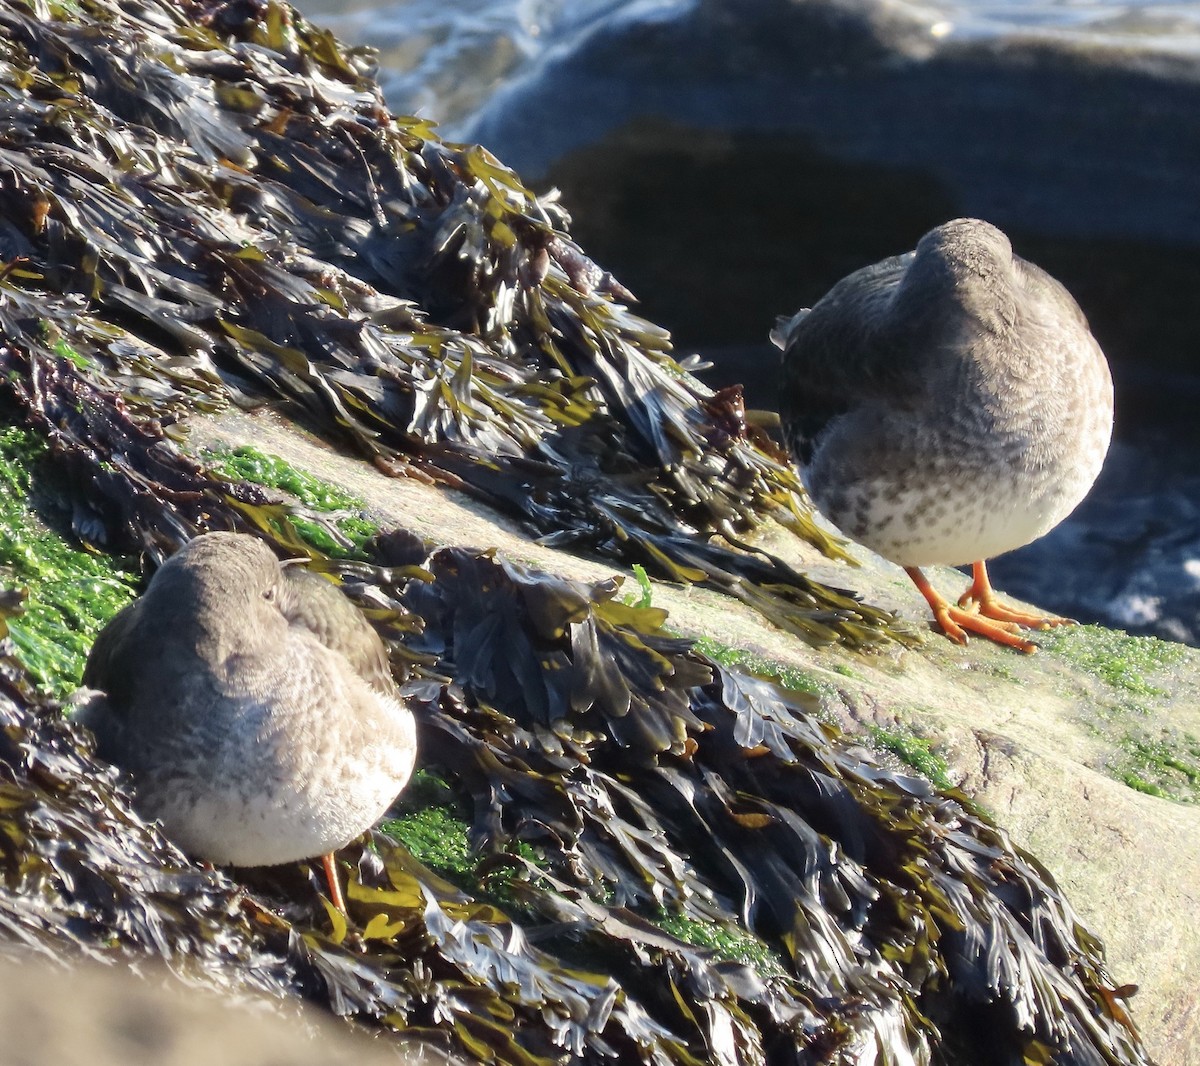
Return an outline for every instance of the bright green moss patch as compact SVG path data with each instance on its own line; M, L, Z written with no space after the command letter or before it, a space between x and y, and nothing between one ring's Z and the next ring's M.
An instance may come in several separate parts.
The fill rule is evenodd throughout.
M446 807L435 806L415 810L381 824L382 831L398 840L422 863L446 879L466 889L474 888L474 873L476 862L468 845L468 826Z
M442 778L432 771L424 768L416 771L402 795L399 815L380 824L380 829L402 843L415 858L445 878L465 888L472 886L476 859L472 856L468 841L468 824L457 814L455 794Z
M289 517L296 531L308 544L325 554L339 558L364 558L363 545L380 530L364 513L365 503L362 499L291 465L280 457L266 454L251 446L244 445L235 449L217 448L204 450L203 459L213 471L225 477L285 491L311 510L334 515L333 524L349 543L349 547L336 541L323 525L298 512Z
M45 445L24 430L12 427L0 431L0 582L8 591L25 590L22 612L7 619L7 628L20 660L44 692L62 699L78 686L89 649L102 626L136 595L137 573L109 557L86 552L48 529L31 506L32 472L45 452Z
M1042 649L1065 660L1128 695L1141 699L1165 695L1164 690L1152 682L1153 675L1181 661L1185 653L1181 646L1147 636L1134 636L1096 626L1073 626L1057 628L1037 635Z
M1118 767L1118 776L1126 785L1144 793L1187 803L1200 803L1200 740L1189 733L1166 732L1158 739L1128 735L1122 744L1125 760Z
M948 774L948 765L942 757L933 751L930 742L903 728L887 729L871 725L868 730L873 746L878 750L890 752L938 788L949 789L954 786Z
M820 697L829 697L834 695L833 685L817 679L796 668L743 649L734 648L707 637L702 637L695 642L696 650L723 666L759 677L772 682L785 689Z
M421 769L416 772L403 794L396 817L383 821L379 829L399 842L420 862L442 877L478 898L486 899L508 910L515 908L511 886L516 871L509 867L501 867L486 876L480 876L479 865L485 858L472 851L469 842L469 825L459 812L454 792L439 775L428 769ZM522 842L511 849L530 862L538 862L534 850Z
M1184 676L1196 661L1193 649L1152 637L1131 635L1094 626L1079 626L1038 634L1040 646L1100 683L1091 685L1086 701L1089 710L1084 724L1111 749L1103 763L1103 770L1129 787L1146 794L1182 803L1200 803L1200 742L1191 731L1193 719L1184 713L1181 721L1172 711L1177 707L1182 712L1193 706Z
M92 361L78 352L64 339L60 337L53 345L53 349L60 356L67 359L80 369L88 369L93 365Z
M715 923L703 923L682 915L661 910L650 917L651 921L665 932L689 944L710 950L720 958L751 966L763 977L786 976L788 972L779 959L766 943L744 931Z

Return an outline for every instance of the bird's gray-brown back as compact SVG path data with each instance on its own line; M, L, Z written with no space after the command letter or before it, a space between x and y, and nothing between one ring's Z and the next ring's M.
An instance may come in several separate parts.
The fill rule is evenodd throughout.
M915 251L860 269L841 281L807 313L797 316L776 334L783 351L780 415L800 465L810 462L815 440L833 419L857 409L884 408L892 412L912 411L943 420L949 428L962 421L960 436L1015 434L1014 448L1023 440L1033 395L1052 404L1059 379L1091 371L1100 382L1108 371L1078 306L1062 286L1042 270L1014 255L1007 237L993 225L964 218L938 227L923 237Z
M97 734L98 752L102 757L134 768L141 762L153 738L171 735L170 721L187 722L194 731L211 727L203 709L218 703L226 693L224 665L235 656L267 654L288 626L274 605L281 578L280 566L266 545L249 537L218 533L195 539L160 566L142 597L119 612L98 635L84 668L84 686L104 692L106 700L93 703L78 717ZM159 728L144 728L156 720Z
M381 692L395 697L398 692L383 642L358 608L328 580L313 572L294 566L286 566L283 571L279 609L291 626L303 628L313 635L321 644L344 657L359 675Z

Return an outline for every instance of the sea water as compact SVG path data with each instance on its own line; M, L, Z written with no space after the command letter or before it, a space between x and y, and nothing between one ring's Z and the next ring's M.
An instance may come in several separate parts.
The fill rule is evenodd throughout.
M424 115L444 124L448 134L498 87L539 58L606 23L668 21L685 17L699 0L367 0L299 0L300 9L351 43L372 45L380 51L380 79L393 110ZM1090 47L1200 59L1200 0L827 0L833 6L850 6L867 17L902 17L924 27L933 41L1046 37L1069 46L1076 55ZM741 0L724 0L735 12Z

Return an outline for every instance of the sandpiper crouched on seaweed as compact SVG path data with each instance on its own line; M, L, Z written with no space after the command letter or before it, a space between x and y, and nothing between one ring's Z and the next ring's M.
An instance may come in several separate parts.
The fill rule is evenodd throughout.
M216 863L246 866L273 865L322 856L334 905L346 909L331 855L379 819L409 779L416 753L415 721L392 680L383 642L344 594L320 576L293 566L282 566L263 542L243 534L212 533L194 539L159 568L145 594L114 617L96 639L85 668L84 685L95 691L80 701L76 717L96 733L99 755L131 772L141 813L162 823L167 835L192 856Z
M984 221L958 218L924 234L915 251L858 270L837 283L816 305L780 322L771 339L783 350L781 418L788 444L815 505L846 535L904 568L929 603L943 632L963 644L969 631L1029 653L1037 646L1019 634L1019 627L1045 628L1070 621L1001 606L989 583L985 559L1028 544L1053 528L1079 504L1100 472L1113 429L1113 389L1108 365L1078 305L1062 285L1038 267L1014 254L1006 234ZM953 607L929 585L921 566L973 564L973 583Z

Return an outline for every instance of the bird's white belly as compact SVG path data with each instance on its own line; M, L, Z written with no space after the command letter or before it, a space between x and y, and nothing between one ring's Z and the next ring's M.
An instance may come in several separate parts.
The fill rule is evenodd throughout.
M389 697L377 696L380 739L366 744L348 728L297 737L291 729L265 740L250 734L218 753L197 748L147 774L138 788L139 806L147 816L161 820L167 836L188 853L211 862L241 866L273 865L306 859L336 850L376 823L408 781L415 759L415 725L410 710ZM384 718L390 719L391 731L384 728Z
M162 821L166 835L188 853L215 863L239 866L275 865L322 855L340 848L376 822L385 812L406 781L395 774L372 770L353 780L346 778L331 786L335 791L315 792L266 791L259 787L242 787L240 782L212 783L207 790L180 791L175 799L159 797L151 812Z
M1076 505L1088 486L1081 485L1079 491L1031 497L1027 486L1022 490L1011 479L1002 477L984 484L970 481L940 486L926 482L913 489L898 491L892 483L865 479L824 506L818 498L818 506L843 533L883 557L902 566L963 565L1003 554L1036 540L1058 524Z

